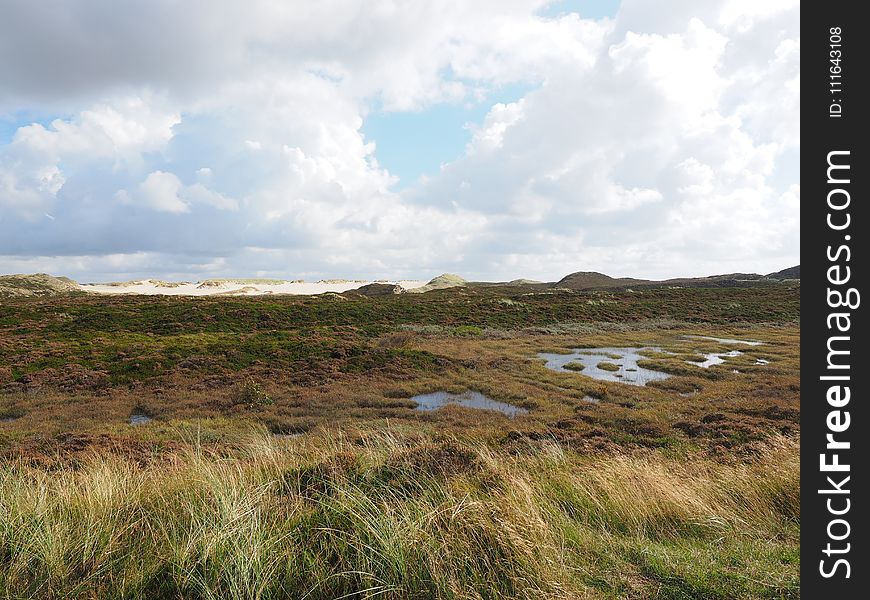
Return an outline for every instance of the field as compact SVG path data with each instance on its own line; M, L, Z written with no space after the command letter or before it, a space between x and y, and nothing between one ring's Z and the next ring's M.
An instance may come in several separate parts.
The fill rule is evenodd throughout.
M527 287L466 287L370 298L348 294L214 298L70 295L0 302L0 593L10 598L792 598L799 597L799 284L766 287L584 292ZM547 369L537 353L567 353L577 348L649 347L638 365L672 376L640 386ZM411 397L441 390L460 393L470 389L529 412L514 417L453 405L423 413ZM705 369L697 364L707 354L740 351ZM728 344L702 336L759 341L759 345ZM152 419L144 425L130 425L132 414Z

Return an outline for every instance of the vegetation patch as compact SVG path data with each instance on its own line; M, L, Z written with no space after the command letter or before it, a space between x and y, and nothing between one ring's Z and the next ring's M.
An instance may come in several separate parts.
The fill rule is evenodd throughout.
M620 370L620 366L616 364L606 361L602 361L597 364L597 368L605 371L614 372Z
M234 395L234 399L236 403L244 405L252 409L257 407L270 405L274 403L273 399L269 395L261 384L250 377L245 383L238 387Z
M9 421L23 417L27 412L25 409L19 406L6 403L0 407L0 420L7 420Z

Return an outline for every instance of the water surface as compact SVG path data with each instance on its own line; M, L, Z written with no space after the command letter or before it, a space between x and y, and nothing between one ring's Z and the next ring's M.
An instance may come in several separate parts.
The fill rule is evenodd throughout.
M641 386L645 385L650 381L667 379L671 375L645 368L638 365L638 361L647 358L638 353L642 351L661 352L661 348L651 347L601 347L576 349L569 354L539 353L538 357L546 360L545 367L555 371L578 373L597 379L607 381L612 381ZM582 371L566 369L565 365L572 362L582 363L584 367ZM599 368L598 363L611 363L617 366L619 370L611 371Z
M464 407L485 410L491 410L499 412L511 417L529 412L526 409L492 399L477 391L470 390L459 394L455 394L444 391L437 391L432 393L417 395L410 399L418 403L416 410L425 411L434 411L448 404L456 404Z
M743 353L737 350L731 350L733 351L718 353L704 353L705 360L701 361L685 361L691 364L699 366L703 368L708 368L711 366L721 364L725 362L727 358L742 355Z

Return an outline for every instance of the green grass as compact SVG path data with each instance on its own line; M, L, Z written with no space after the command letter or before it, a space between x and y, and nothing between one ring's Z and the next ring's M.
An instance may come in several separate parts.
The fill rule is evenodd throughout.
M369 363L383 366L405 358L423 368L437 357L385 352L369 361L354 360L346 365L343 357L369 353L369 341L405 327L434 328L460 338L479 338L488 330L495 333L535 328L545 332L573 323L621 323L652 319L673 319L680 322L713 324L785 322L799 319L799 288L783 286L755 289L652 290L641 293L622 292L610 294L614 303L603 306L585 302L589 294L572 292L517 294L517 305L504 305L505 288L462 288L373 299L317 297L187 298L152 296L68 297L41 299L13 299L0 304L0 334L9 343L0 344L0 361L13 367L16 377L74 363L89 369L106 372L110 383L124 385L160 376L185 361L203 364L206 370L240 371L265 362L281 369L301 369L331 361L340 369L354 373Z
M515 293L516 304L504 304L504 288L458 288L411 295L402 294L380 298L357 297L337 299L326 296L304 297L199 298L148 296L90 296L78 298L74 302L61 298L12 300L0 305L0 324L12 320L22 325L32 321L55 339L86 339L97 332L123 331L156 335L210 332L243 333L255 331L321 328L341 328L367 335L377 335L405 324L487 328L517 328L549 325L572 321L595 322L617 322L642 319L674 319L690 322L722 323L741 322L779 322L799 319L799 287L784 286L750 289L697 289L651 290L641 293L619 292L611 294L614 303L605 305L586 304L589 293L573 292Z
M516 456L469 440L447 439L436 442L380 431L352 439L339 437L281 442L255 431L231 461L194 448L172 462L143 469L121 459L94 457L74 469L51 472L9 463L0 470L0 587L7 597L74 598L554 598L798 598L799 474L797 442L774 437L751 459L724 465L696 455L687 461L651 451L642 457L625 454L579 455L545 442Z

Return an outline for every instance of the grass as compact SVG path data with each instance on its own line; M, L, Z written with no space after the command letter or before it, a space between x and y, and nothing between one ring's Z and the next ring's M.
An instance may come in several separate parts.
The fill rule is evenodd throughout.
M619 370L620 366L616 364L606 361L602 361L597 364L597 368L605 371L614 372Z
M752 289L651 290L597 294L504 287L473 287L373 298L351 296L216 298L70 296L0 300L0 598L518 598L798 598L800 359L799 286ZM549 371L537 353L645 346L640 364L671 375L644 387L599 380L580 370ZM416 411L410 397L439 390L457 393L472 390L530 411L515 418L453 405L431 412ZM704 335L764 341L706 370L686 360L731 349ZM131 413L154 418L146 425L129 425Z
M309 338L298 332L259 336L259 340L283 340L248 346L252 358L241 358L239 347L209 344L184 359L161 353L141 356L133 341L114 364L91 367L64 360L63 350L14 366L26 374L1 383L0 409L7 407L23 415L0 429L0 456L28 456L47 461L110 435L113 445L138 454L142 445L163 447L177 440L171 426L182 420L206 420L220 432L252 421L266 424L278 431L310 430L322 426L399 423L433 433L445 429L499 442L512 429L527 437L551 435L567 446L597 448L603 445L654 447L684 445L731 451L774 432L792 434L799 430L799 328L794 324L745 324L723 327L640 321L628 325L586 324L554 333L503 330L472 337L455 337L450 331L427 333L398 330L367 340L340 340L322 345L320 332ZM577 347L580 342L592 347L659 346L671 352L640 363L673 376L642 387L595 380L582 372L551 372L535 359L538 352ZM417 394L443 390L460 393L470 388L531 412L511 421L500 415L453 408L422 414L407 400ZM682 337L690 333L723 333L723 329L733 336L762 339L766 342L707 370L685 362L683 357L718 349L715 342ZM131 429L124 425L136 407L155 418L160 427ZM581 399L588 394L603 401L590 408ZM318 349L306 355L295 346ZM79 436L73 444L66 435L72 431ZM757 357L764 357L770 364L756 365ZM244 399L269 398L269 403ZM260 390L249 389L253 380ZM153 345L167 343L158 337ZM691 402L680 394L692 394Z
M794 439L774 436L758 447L752 458L724 464L701 455L678 458L659 452L580 455L547 440L516 454L453 436L435 441L382 429L349 437L337 435L281 443L260 430L237 444L232 461L195 445L169 463L143 469L123 459L94 455L72 469L48 472L21 464L6 464L0 472L0 587L7 597L74 598L580 598L798 598L799 490L798 445Z

